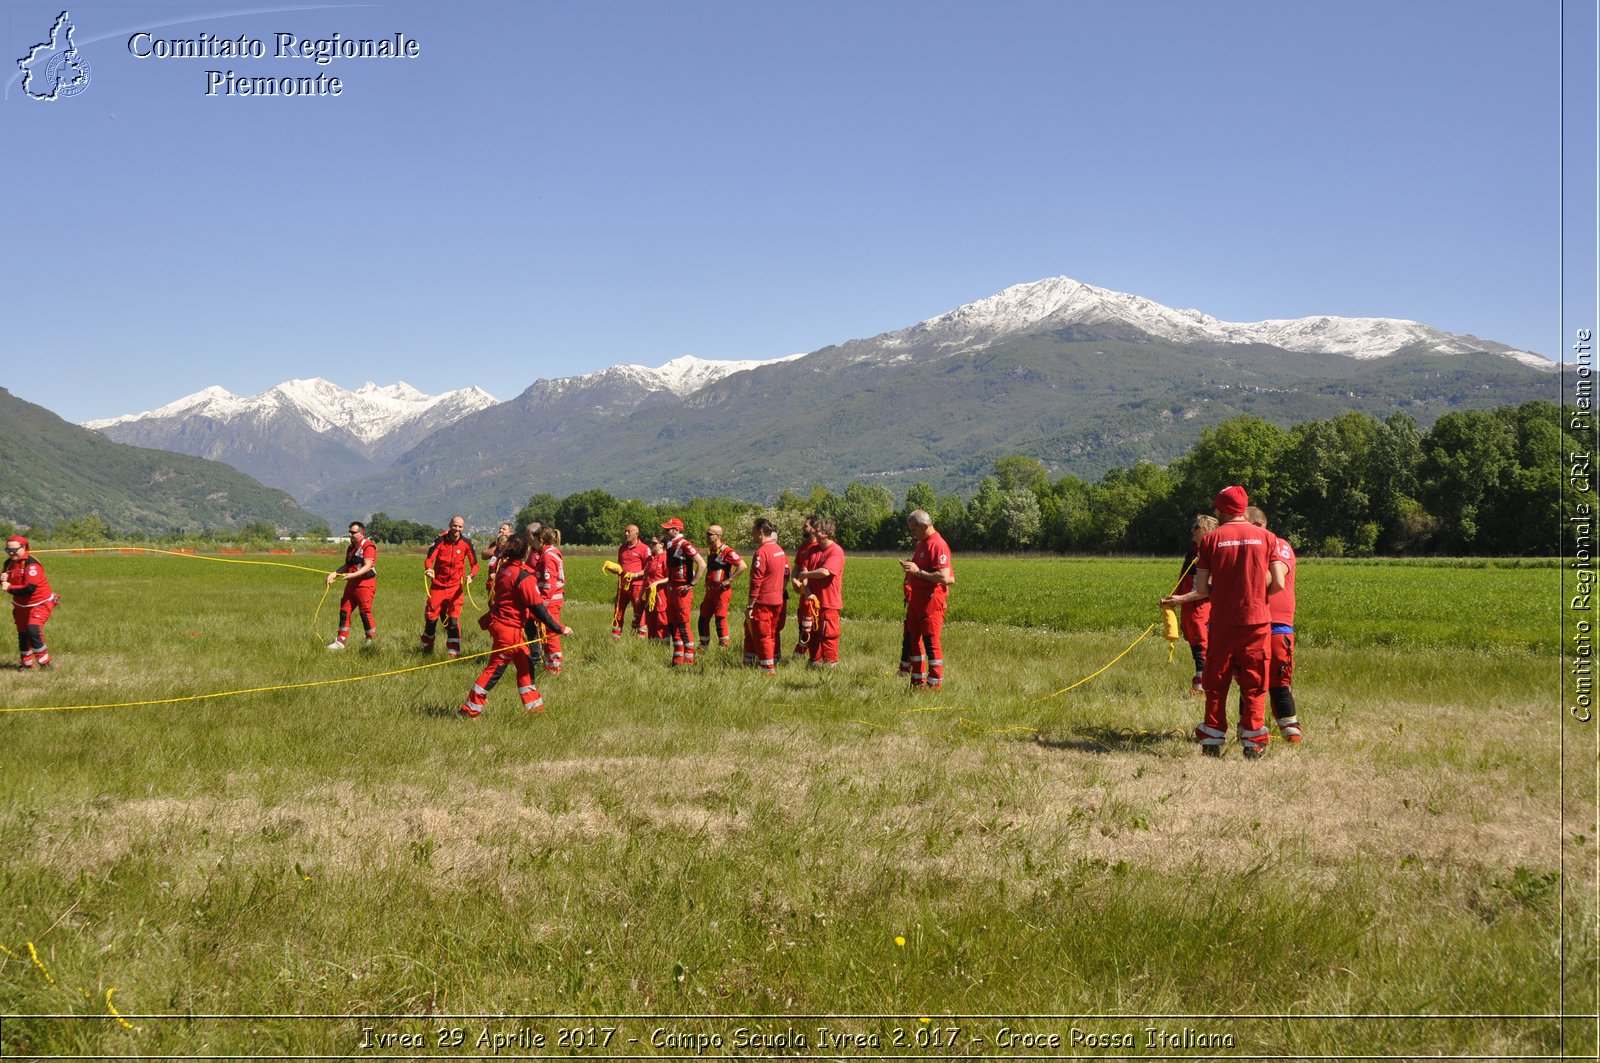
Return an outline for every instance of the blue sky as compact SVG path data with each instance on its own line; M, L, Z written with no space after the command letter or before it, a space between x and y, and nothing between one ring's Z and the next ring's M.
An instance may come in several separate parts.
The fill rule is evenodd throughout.
M42 104L23 95L14 61L47 35L60 5L6 4L3 120L5 272L0 307L11 352L4 386L75 421L149 409L214 383L247 395L292 377L321 376L348 387L402 379L431 393L475 383L507 399L535 380L678 356L768 359L901 327L1016 284L1058 274L1238 321L1325 314L1405 317L1558 357L1569 329L1561 317L1561 233L1567 231L1569 321L1594 310L1593 69L1594 5L1567 4L1569 107L1569 207L1561 204L1562 3L1426 1L1324 4L1163 2L655 2L391 3L333 6L134 3L69 7L92 81L79 95ZM271 56L278 31L302 37L411 37L422 49L417 59L340 59L326 65ZM141 29L163 39L208 34L264 40L267 59L137 59L127 39ZM249 76L340 77L341 97L206 97L208 68Z

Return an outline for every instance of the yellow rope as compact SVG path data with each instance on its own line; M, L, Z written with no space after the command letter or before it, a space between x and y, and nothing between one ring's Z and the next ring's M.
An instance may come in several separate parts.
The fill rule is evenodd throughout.
M319 643L322 642L323 638L318 627L318 618L320 614L320 610L333 584L325 582L323 593L314 612L311 626L313 634L317 639Z
M106 1006L109 1012L117 1021L122 1027L132 1030L136 1028L131 1023L127 1022L111 1003L111 997L115 990L115 986L107 989L105 999Z
M142 553L159 554L212 562L287 568L300 571L313 572L325 575L327 570L285 563L234 558L215 557L194 553L145 547L126 547L124 548L98 548L99 552L104 552L108 549L135 551ZM43 554L66 553L80 554L97 552L97 548L52 548L39 550L29 550L30 554Z
M1076 688L1091 680L1110 668L1124 657L1156 627L1157 623L1152 623L1125 649L1103 667L1074 683L1043 698L1038 699L1038 701L1045 701Z
M491 655L496 652L545 641L539 638L479 653L374 674L292 684L284 684L188 696L115 703L50 706L9 707L0 709L0 713L59 711L118 708L191 702L257 693L304 689L365 681L450 665Z

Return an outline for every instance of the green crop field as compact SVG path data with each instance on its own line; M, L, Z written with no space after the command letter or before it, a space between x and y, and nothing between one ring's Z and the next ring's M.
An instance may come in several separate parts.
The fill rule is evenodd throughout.
M848 564L841 668L827 675L786 664L774 680L741 669L739 649L712 649L692 673L668 669L662 647L608 640L611 586L597 556L569 556L567 675L541 682L547 711L524 717L508 675L477 722L454 715L482 661L439 663L416 652L423 592L419 557L391 550L380 555L377 647L329 653L336 601L313 572L162 556L45 554L62 605L46 630L60 667L47 674L0 670L1 1049L5 1055L601 1056L1189 1056L1593 1056L1597 999L1594 731L1563 720L1559 567L1301 561L1296 689L1307 740L1254 762L1202 759L1187 737L1199 717L1186 650L1145 632L1178 574L1176 560L959 559L946 640L947 688L914 697L897 677L901 591L892 558L855 558ZM249 559L331 569L339 558L304 555ZM488 649L470 606L463 619L469 654Z

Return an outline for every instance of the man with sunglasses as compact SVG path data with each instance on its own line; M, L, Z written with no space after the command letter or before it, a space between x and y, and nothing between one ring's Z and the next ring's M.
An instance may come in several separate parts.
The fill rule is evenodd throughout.
M36 667L47 670L54 666L43 635L44 626L60 597L53 593L42 566L29 552L28 540L21 536L10 536L5 541L5 563L0 572L0 590L11 595L14 621L18 636L21 669L26 670Z

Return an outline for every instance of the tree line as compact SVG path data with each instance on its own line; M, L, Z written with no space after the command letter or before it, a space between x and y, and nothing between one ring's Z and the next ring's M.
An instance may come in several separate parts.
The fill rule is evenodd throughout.
M882 484L852 482L840 493L818 484L805 495L785 490L770 507L730 498L697 498L667 505L614 497L599 488L568 495L534 494L514 518L519 528L534 519L561 528L564 543L615 545L629 522L650 534L668 515L682 518L691 537L703 542L707 525L722 524L733 542L742 543L752 517L763 514L774 520L784 544L797 544L802 520L812 512L833 520L846 550L900 550L906 546L905 517L913 509L927 510L943 534L960 550L1163 553L1186 545L1189 517L1208 512L1217 489L1237 482L1268 512L1272 527L1306 553L1324 556L1422 555L1545 556L1561 553L1562 529L1581 504L1595 505L1594 491L1562 490L1569 454L1587 452L1588 443L1570 433L1561 408L1552 402L1535 401L1496 410L1449 412L1424 432L1408 414L1396 413L1382 421L1358 411L1285 429L1248 414L1206 429L1188 454L1164 467L1147 462L1110 470L1093 482L1069 475L1053 479L1041 461L1020 454L1001 458L969 497L914 484L899 504Z

